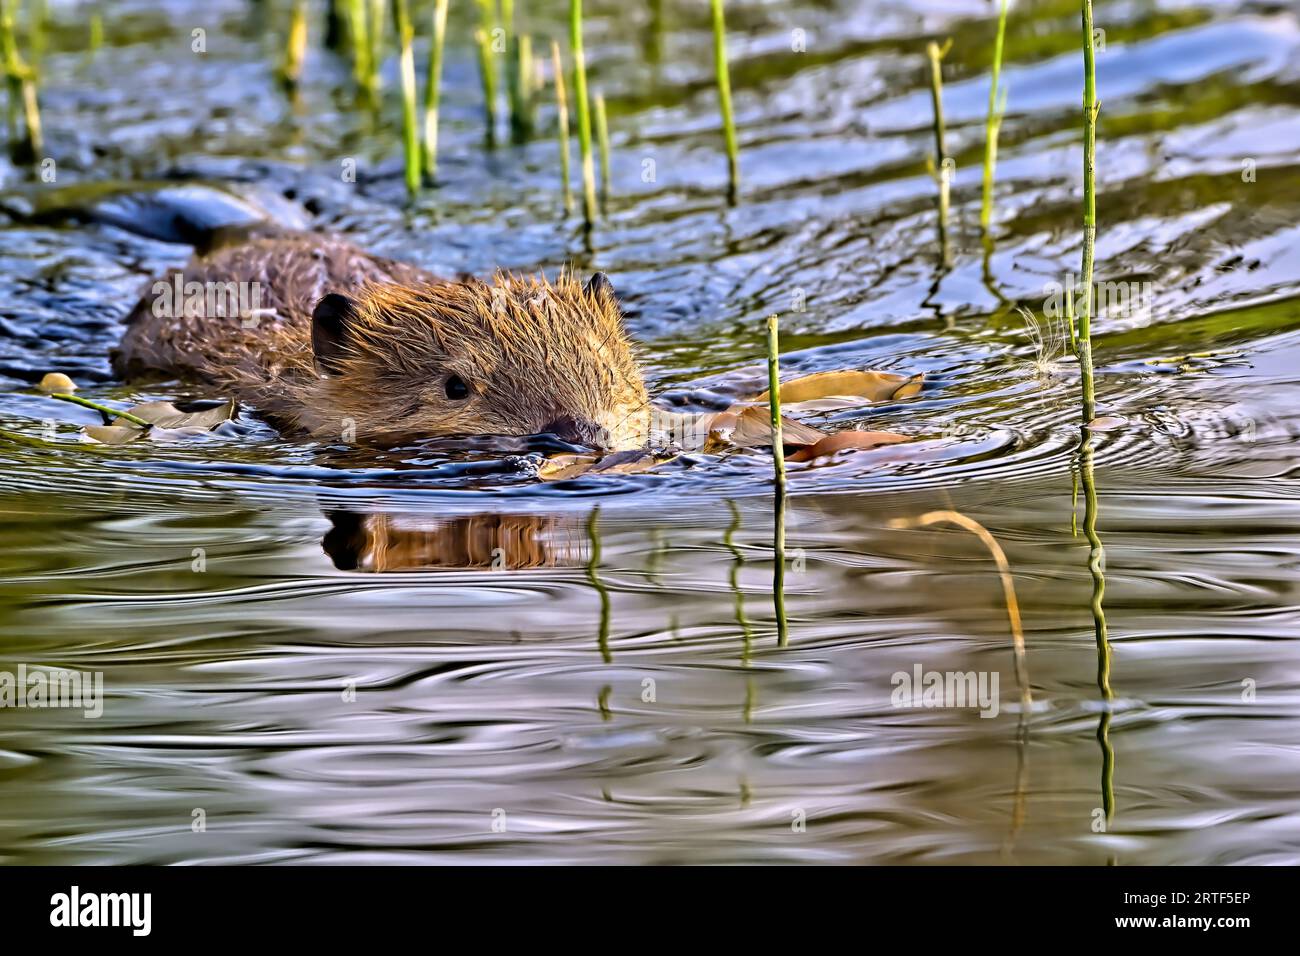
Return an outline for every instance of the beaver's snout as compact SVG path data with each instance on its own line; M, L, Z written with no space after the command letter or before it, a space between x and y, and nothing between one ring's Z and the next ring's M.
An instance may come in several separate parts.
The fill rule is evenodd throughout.
M570 443L596 447L606 447L609 443L609 437L599 425L593 421L568 414L556 418L541 428L541 433L548 433Z

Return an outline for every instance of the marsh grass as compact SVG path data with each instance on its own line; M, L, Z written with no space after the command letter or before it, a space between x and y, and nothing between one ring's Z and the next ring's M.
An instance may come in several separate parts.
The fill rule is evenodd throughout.
M370 30L368 0L346 0L353 71L353 80L362 99L372 101L376 94L375 73L371 65L372 48L369 36Z
M767 360L769 387L768 391L770 416L772 432L772 444L775 472L775 479L779 489L783 494L786 484L786 472L784 456L779 373L779 319L775 313L767 317Z
M553 40L551 44L551 50L557 114L557 133L559 149L564 211L567 216L573 209L573 198L571 184L571 141L569 114L561 52L558 42Z
M582 167L584 220L588 230L596 222L597 214L594 165L592 151L592 119L587 87L585 56L583 43L582 0L570 0L569 19L571 53L573 57L573 95L577 112L580 159Z
M594 99L594 108L601 175L600 188L600 199L602 211L607 213L611 188L611 156L605 100L603 94L597 93Z
M432 25L429 60L426 81L424 108L424 134L422 148L422 164L424 178L431 184L436 181L440 92L449 0L435 0L432 16Z
M302 68L307 47L308 33L307 15L308 9L307 0L294 0L291 13L284 54L278 70L278 79L285 88L291 91L296 90L300 81Z
M14 0L0 0L0 58L2 58L8 99L8 128L11 154L16 163L34 163L44 151L43 133L39 108L36 73L23 59L18 48L14 19ZM23 121L20 133L18 118L20 110Z
M723 0L711 0L711 13L713 32L715 71L728 165L728 197L733 204L738 196L739 180L738 145L735 127L726 46L725 14Z
M980 220L981 228L987 233L990 228L993 204L993 189L1000 127L1007 103L1007 91L1001 84L1001 71L1008 7L1008 0L1000 0L1000 5L991 73L982 186L982 196Z
M536 125L535 114L537 93L536 72L532 37L527 34L516 34L512 40L510 61L512 65L511 87L511 128L513 142L525 143L533 134Z
M408 0L392 0L393 16L399 47L400 81L402 105L402 122L405 177L408 195L412 197L418 194L421 178L421 155L416 102L417 97L413 43L413 28L409 13Z
M1083 289L1081 310L1078 320L1077 344L1081 372L1083 421L1085 426L1095 418L1095 390L1091 338L1091 322L1093 303L1094 250L1096 234L1095 174L1096 170L1096 121L1100 105L1096 97L1095 58L1092 0L1082 0L1082 36L1084 60L1084 92L1083 96L1084 152L1083 239L1081 278Z
M938 227L941 251L941 265L946 268L950 263L950 246L948 238L948 229L950 186L952 163L946 148L946 132L942 101L942 61L952 46L952 40L948 39L942 46L932 42L927 43L926 52L929 68L935 142L935 156L928 160L929 169L938 186Z

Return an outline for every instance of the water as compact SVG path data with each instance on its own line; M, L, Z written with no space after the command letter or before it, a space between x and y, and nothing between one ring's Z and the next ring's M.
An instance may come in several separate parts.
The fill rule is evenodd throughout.
M103 716L67 709L0 709L0 857L18 863L329 862L777 862L1181 864L1297 861L1299 491L1292 443L1300 424L1300 20L1281 3L1101 2L1098 279L1140 283L1137 304L1096 321L1099 413L1122 420L1093 439L1111 661L1100 675L1086 537L1073 531L1079 376L1072 360L1037 355L1015 303L1036 309L1079 268L1078 4L1022 3L1011 15L993 249L979 242L980 167L994 20L984 2L728 4L743 183L738 205L727 205L704 7L588 3L591 82L609 97L614 155L612 208L587 245L579 223L561 218L553 138L487 153L465 10L454 13L445 86L441 187L405 208L392 95L377 120L352 109L345 67L314 48L296 106L273 83L275 37L236 3L121 3L106 19L106 45L88 60L79 18L56 3L44 66L44 122L60 185L167 176L230 180L303 203L316 225L441 272L600 267L624 296L654 392L678 408L716 407L762 355L762 316L781 311L787 373L858 367L926 374L923 394L894 404L809 415L816 424L901 430L917 443L791 468L784 581L790 640L778 646L769 457L696 455L654 473L539 485L513 463L530 449L471 442L367 455L286 441L253 418L183 445L90 448L77 435L95 414L41 397L30 387L48 370L66 371L95 399L212 398L178 382L133 389L113 381L105 356L145 281L186 259L190 250L105 226L29 222L17 213L50 188L3 164L7 219L0 230L0 428L37 442L0 441L0 663L104 673ZM954 158L952 269L939 270L924 41L950 36L944 97ZM1007 552L1023 617L1035 707L1021 714L1002 588L987 550L962 530L890 525L941 508L981 521ZM915 669L998 674L998 710L894 707L892 675ZM527 4L535 34L563 38L562 4ZM206 28L207 54L190 52L196 27Z

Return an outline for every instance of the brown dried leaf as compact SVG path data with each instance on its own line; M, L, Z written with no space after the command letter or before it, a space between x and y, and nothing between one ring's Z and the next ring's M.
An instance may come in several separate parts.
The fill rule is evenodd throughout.
M705 451L713 451L728 447L770 447L772 443L771 411L765 406L755 405L734 405L725 411L716 414L710 426L709 439ZM801 447L814 444L826 437L824 432L782 416L782 448Z
M676 457L672 456L663 457L642 449L634 449L610 454L602 457L594 454L564 454L553 456L542 463L537 475L543 480L554 481L572 478L585 474L633 474L645 472Z
M922 375L909 377L895 373L875 371L843 370L816 373L787 381L780 385L780 399L783 404L793 404L839 398L865 399L870 402L880 402L905 398L920 393L923 381ZM767 403L769 392L764 391L755 401Z
M802 448L788 456L788 460L794 462L802 462L848 450L867 450L878 447L909 441L909 437L895 433L876 431L845 431L826 436L817 443Z

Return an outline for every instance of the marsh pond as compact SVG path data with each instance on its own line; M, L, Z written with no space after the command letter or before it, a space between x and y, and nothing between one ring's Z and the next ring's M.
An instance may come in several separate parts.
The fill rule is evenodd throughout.
M1262 0L1097 0L1095 420L1081 457L1080 369L1063 314L1080 281L1084 152L1079 3L1019 0L1007 12L1000 81L1005 94L988 231L979 224L998 4L979 0L727 2L725 27L740 176L730 194L708 2L587 0L583 20L588 84L607 104L610 178L598 220L586 229L575 133L572 213L563 210L550 40L569 50L567 3L517 2L541 78L533 135L512 138L503 80L495 145L486 145L475 4L452 3L441 80L437 182L407 197L397 45L384 40L376 102L360 104L352 61L324 45L325 3L310 3L305 57L293 91L278 78L293 3L238 0L14 3L17 43L39 81L41 154L0 158L0 667L14 679L0 718L0 860L9 863L1295 863L1300 853L1300 147L1300 19L1293 5ZM617 288L652 396L674 412L718 412L765 375L765 317L779 315L782 375L870 369L921 378L915 393L883 400L813 402L788 414L818 428L898 431L909 443L788 462L787 495L776 496L767 448L695 449L648 471L538 481L535 464L555 450L528 439L429 440L382 450L283 436L248 409L202 434L113 445L87 440L100 414L39 391L47 372L68 375L81 398L123 409L154 400L212 409L225 397L184 381L121 382L108 357L148 280L183 265L194 251L114 190L131 183L166 191L200 184L268 204L369 250L445 275L601 270ZM1031 704L1022 701L1003 578L986 540L959 525L916 523L933 511L964 515L1004 552L1023 629ZM42 706L30 682L65 670L102 682L97 708ZM950 40L941 68L947 159L936 176L929 44ZM423 85L433 3L414 0L415 62ZM932 677L970 679L968 700L927 696ZM936 194L945 179L951 208L941 239Z

